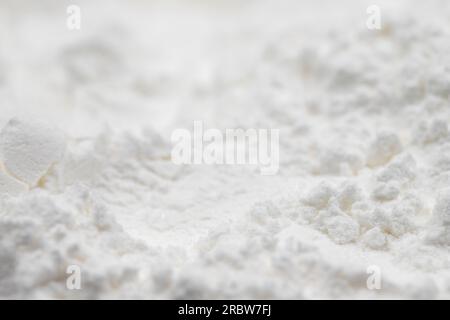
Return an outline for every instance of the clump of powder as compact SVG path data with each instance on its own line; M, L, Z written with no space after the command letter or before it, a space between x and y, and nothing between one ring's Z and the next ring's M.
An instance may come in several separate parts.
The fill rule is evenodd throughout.
M56 128L42 121L27 119L13 118L5 125L0 134L0 154L5 170L2 186L7 190L9 185L13 190L19 190L20 183L14 181L17 180L31 187L36 186L41 178L47 173L51 166L61 159L64 153L65 145L65 138L63 133Z

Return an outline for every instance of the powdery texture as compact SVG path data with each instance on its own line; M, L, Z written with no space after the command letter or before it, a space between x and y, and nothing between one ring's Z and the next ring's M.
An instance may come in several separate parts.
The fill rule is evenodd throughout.
M6 30L1 63L0 90L3 156L6 170L0 174L0 190L22 195L2 194L0 198L0 298L277 298L391 298L450 298L450 189L450 138L448 130L450 84L449 35L450 7L448 1L431 1L424 5L401 1L380 3L383 27L381 31L365 29L367 4L362 1L285 1L191 3L100 1L79 3L83 11L95 17L76 34L53 26L61 21L60 8L50 1L24 9L19 1L0 2L0 30ZM278 175L265 177L243 166L175 166L170 160L170 134L175 128L192 128L192 120L203 120L210 128L280 128L280 170ZM66 154L60 159L61 134L9 118L32 111L63 129L68 138ZM82 272L82 290L66 289L67 266L78 265ZM367 289L368 270L381 270L382 287L378 290ZM8 22L25 12L31 15L21 27ZM32 186L30 190L11 178L10 174ZM25 39L34 39L37 31L42 36L36 43Z

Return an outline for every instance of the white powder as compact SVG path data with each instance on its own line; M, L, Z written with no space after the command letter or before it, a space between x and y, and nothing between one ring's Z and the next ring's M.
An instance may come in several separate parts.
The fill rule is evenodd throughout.
M38 122L32 120L12 119L5 126L0 134L0 154L6 170L10 175L31 186L35 186L41 178L45 175L52 165L61 160L65 146L64 135L56 129L49 127L46 123Z
M168 2L78 1L83 15L81 31L69 32L63 23L66 3L47 0L36 6L20 1L0 1L0 36L3 42L0 57L0 156L0 298L287 298L450 298L450 136L448 130L450 87L448 47L450 6L446 1L428 1L426 7L406 1L381 1L382 30L367 30L365 1L266 1ZM243 166L175 165L170 160L170 134L179 127L191 128L194 120L202 120L211 128L280 128L280 170L276 176L264 176ZM69 265L81 267L81 290L69 290L66 286ZM367 287L368 269L381 271L382 288L371 290Z

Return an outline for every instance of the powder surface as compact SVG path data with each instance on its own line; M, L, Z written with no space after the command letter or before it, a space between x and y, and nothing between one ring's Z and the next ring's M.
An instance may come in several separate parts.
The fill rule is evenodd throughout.
M366 26L368 2L359 0L331 1L116 1L77 1L82 11L82 30L69 32L64 24L66 1L40 0L39 5L21 1L0 1L0 127L1 164L0 169L0 298L93 299L122 298L155 299L239 298L308 299L450 298L450 137L448 129L450 110L450 2L435 0L423 4L406 1L380 1L382 30L368 30ZM170 160L172 131L178 128L191 128L194 120L203 121L209 128L274 128L280 130L280 170L276 176L264 176L245 166L209 165L176 165ZM67 289L68 266L78 266L81 271L81 290ZM373 269L381 274L381 287L374 289L367 285Z

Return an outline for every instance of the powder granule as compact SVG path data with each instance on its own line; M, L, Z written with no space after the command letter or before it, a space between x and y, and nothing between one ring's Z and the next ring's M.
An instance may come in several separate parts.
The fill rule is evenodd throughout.
M387 163L392 157L401 152L402 146L398 136L392 133L383 132L378 134L376 138L369 147L369 151L367 159L367 164L372 167L382 165Z
M386 236L379 227L374 227L365 233L362 240L363 244L372 249L379 250L385 248L387 242L386 237Z

